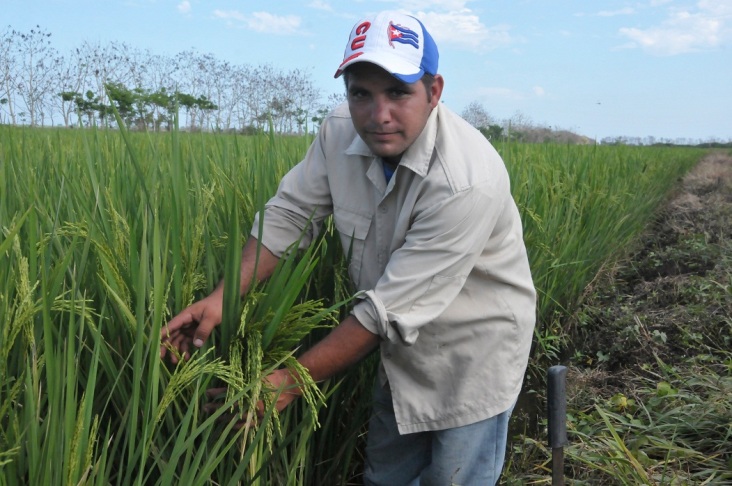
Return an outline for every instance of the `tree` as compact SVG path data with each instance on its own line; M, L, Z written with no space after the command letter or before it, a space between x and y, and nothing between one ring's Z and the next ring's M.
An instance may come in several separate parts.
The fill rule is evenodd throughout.
M76 94L82 91L88 72L88 65L83 62L81 50L77 48L68 56L61 56L58 66L57 76L54 83L54 90L59 96L52 97L50 106L62 115L64 126L67 127L71 126L71 115L76 112L77 105L75 102L75 97L70 95Z
M122 83L109 82L105 86L107 95L110 100L115 106L120 116L128 126L132 124L137 114L138 106L137 99L139 94L130 90Z
M333 93L328 96L326 104L319 106L316 111L316 115L311 118L311 120L314 124L314 128L318 128L322 123L327 115L332 111L339 105L346 101L346 97L345 93L341 92L342 93Z
M105 46L84 42L81 49L82 56L80 61L88 66L87 77L84 83L84 87L98 94L100 103L108 105L109 101L107 96L106 85L111 82L126 86L132 82L133 76L129 68L129 54L130 48L124 43L113 42Z
M169 132L172 127L172 123L174 119L176 109L176 105L174 95L169 94L165 87L161 87L156 91L148 95L149 101L153 110L152 116L153 122L153 129L156 131L160 131L163 123L167 124L166 128Z
M495 124L495 122L483 105L477 101L473 101L462 111L461 116L469 123L476 128L480 129L489 127L491 125Z
M64 91L59 94L63 101L69 103L73 103L80 118L84 115L87 119L87 125L90 126L92 125L95 113L99 111L99 97L98 99L90 89L83 95L73 91Z
M7 111L10 124L16 124L16 117L14 100L17 72L17 67L15 43L15 32L9 29L0 35L0 98L5 101L2 104Z
M17 85L17 93L24 104L28 114L30 126L44 125L45 109L49 100L48 96L52 91L54 79L61 60L56 51L51 45L50 38L50 33L37 26L26 33L12 31L17 40L15 44L19 65L16 81Z
M249 90L246 95L244 102L246 104L249 115L250 124L260 130L266 128L268 117L268 101L275 97L275 83L271 82L276 75L274 68L270 65L261 65L248 72L248 84Z
M512 116L503 123L504 127L510 126L511 130L525 130L534 127L534 124L530 117L526 115L517 109Z
M1 99L0 100L0 107L2 107L2 105L6 105L8 104L8 100L7 98L3 98ZM1 108L0 110L0 124L2 124L3 123L2 110Z
M205 96L206 95L202 95L195 99L195 105L198 110L203 114L202 118L205 118L205 114L209 113L219 109L219 107Z
M480 128L481 133L488 139L492 141L496 141L500 139L503 135L503 127L496 124L492 124L487 127Z
M304 125L308 119L307 114L316 110L318 106L318 101L320 98L320 90L315 87L312 80L309 72L301 69L294 69L285 74L281 82L279 91L286 93L291 102L291 106L287 114L286 131L292 132L296 125L298 133L302 133Z
M303 133L312 119L317 126L335 104L330 101L323 106L309 71L298 69L284 71L268 65L252 66L238 66L218 60L212 55L187 51L172 57L155 55L118 42L103 45L85 42L67 55L59 55L50 45L51 34L37 27L27 34L9 30L0 34L0 119L14 124L28 120L32 125L43 125L48 117L62 116L64 126L72 126L77 121L92 125L96 115L105 127L110 123L111 108L115 107L128 125L141 129L159 130L166 126L170 127L179 106L182 110L181 125L187 124L191 129L208 128L226 130L236 127L250 131L269 127L281 133Z

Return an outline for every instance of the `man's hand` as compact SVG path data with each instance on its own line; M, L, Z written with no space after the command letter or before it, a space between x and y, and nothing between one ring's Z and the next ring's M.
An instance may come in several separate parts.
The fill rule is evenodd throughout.
M276 412L281 412L292 402L301 395L300 389L295 379L289 370L285 369L277 369L265 378L264 388L266 392L270 393L272 399L276 399L275 404ZM207 404L204 408L208 413L212 413L219 409L223 404L215 400L226 396L227 389L225 388L213 388L206 390L206 395L211 402ZM257 402L255 412L257 421L261 420L264 416L266 409L265 403L261 400ZM236 428L241 428L255 417L246 417L236 424ZM221 420L231 420L232 414L223 414Z
M161 344L160 355L162 359L169 354L172 363L178 363L178 358L173 350L185 359L189 358L194 348L200 348L208 338L214 328L221 323L223 308L223 281L209 296L183 310L161 329ZM240 296L246 294L252 280L261 281L271 276L278 263L279 259L265 247L259 244L255 238L250 236L242 251Z
M177 315L161 329L161 340L160 355L162 359L168 354L171 362L177 364L179 355L188 360L194 348L201 348L215 327L220 324L222 318L223 296L221 289L217 289L207 297L189 306ZM177 350L177 355L173 350Z

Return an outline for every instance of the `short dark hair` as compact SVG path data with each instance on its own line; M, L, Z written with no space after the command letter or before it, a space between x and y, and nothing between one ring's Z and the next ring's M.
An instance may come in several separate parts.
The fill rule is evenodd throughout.
M435 78L434 74L425 73L420 79L424 85L427 92L428 102L431 102L432 95L431 92L432 85L434 84ZM350 75L350 67L346 68L342 75L346 91L348 90L348 86Z

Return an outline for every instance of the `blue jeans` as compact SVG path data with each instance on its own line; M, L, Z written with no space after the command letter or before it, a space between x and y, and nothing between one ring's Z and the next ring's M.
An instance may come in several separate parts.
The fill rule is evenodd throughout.
M474 424L446 430L399 435L394 414L390 390L377 384L374 394L374 410L370 420L367 440L364 484L368 486L483 486L497 484L504 462L509 420L513 407L498 415Z

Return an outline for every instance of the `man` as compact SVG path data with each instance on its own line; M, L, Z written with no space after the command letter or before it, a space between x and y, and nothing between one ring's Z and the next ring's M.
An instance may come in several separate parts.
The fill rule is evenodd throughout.
M355 24L335 77L344 75L348 100L326 119L304 159L282 179L276 195L266 205L261 235L256 221L243 253L241 291L244 295L256 269L258 280L270 275L279 258L305 229L302 247L311 242L324 218L332 214L343 245L350 257L349 274L360 293L349 317L298 359L317 382L335 375L379 347L382 358L374 398L374 412L369 426L365 483L378 485L494 485L503 465L509 416L520 390L528 358L535 317L535 298L518 211L511 196L507 172L499 155L480 133L439 103L445 80L437 73L438 53L433 39L418 19L395 12L385 12ZM179 313L163 331L163 344L188 354L191 345L200 347L221 319L223 289L220 285L212 294ZM297 376L280 369L267 378L275 386L289 386L296 392L280 394L276 407L281 410L297 397ZM262 244L259 262L255 265L257 242Z

